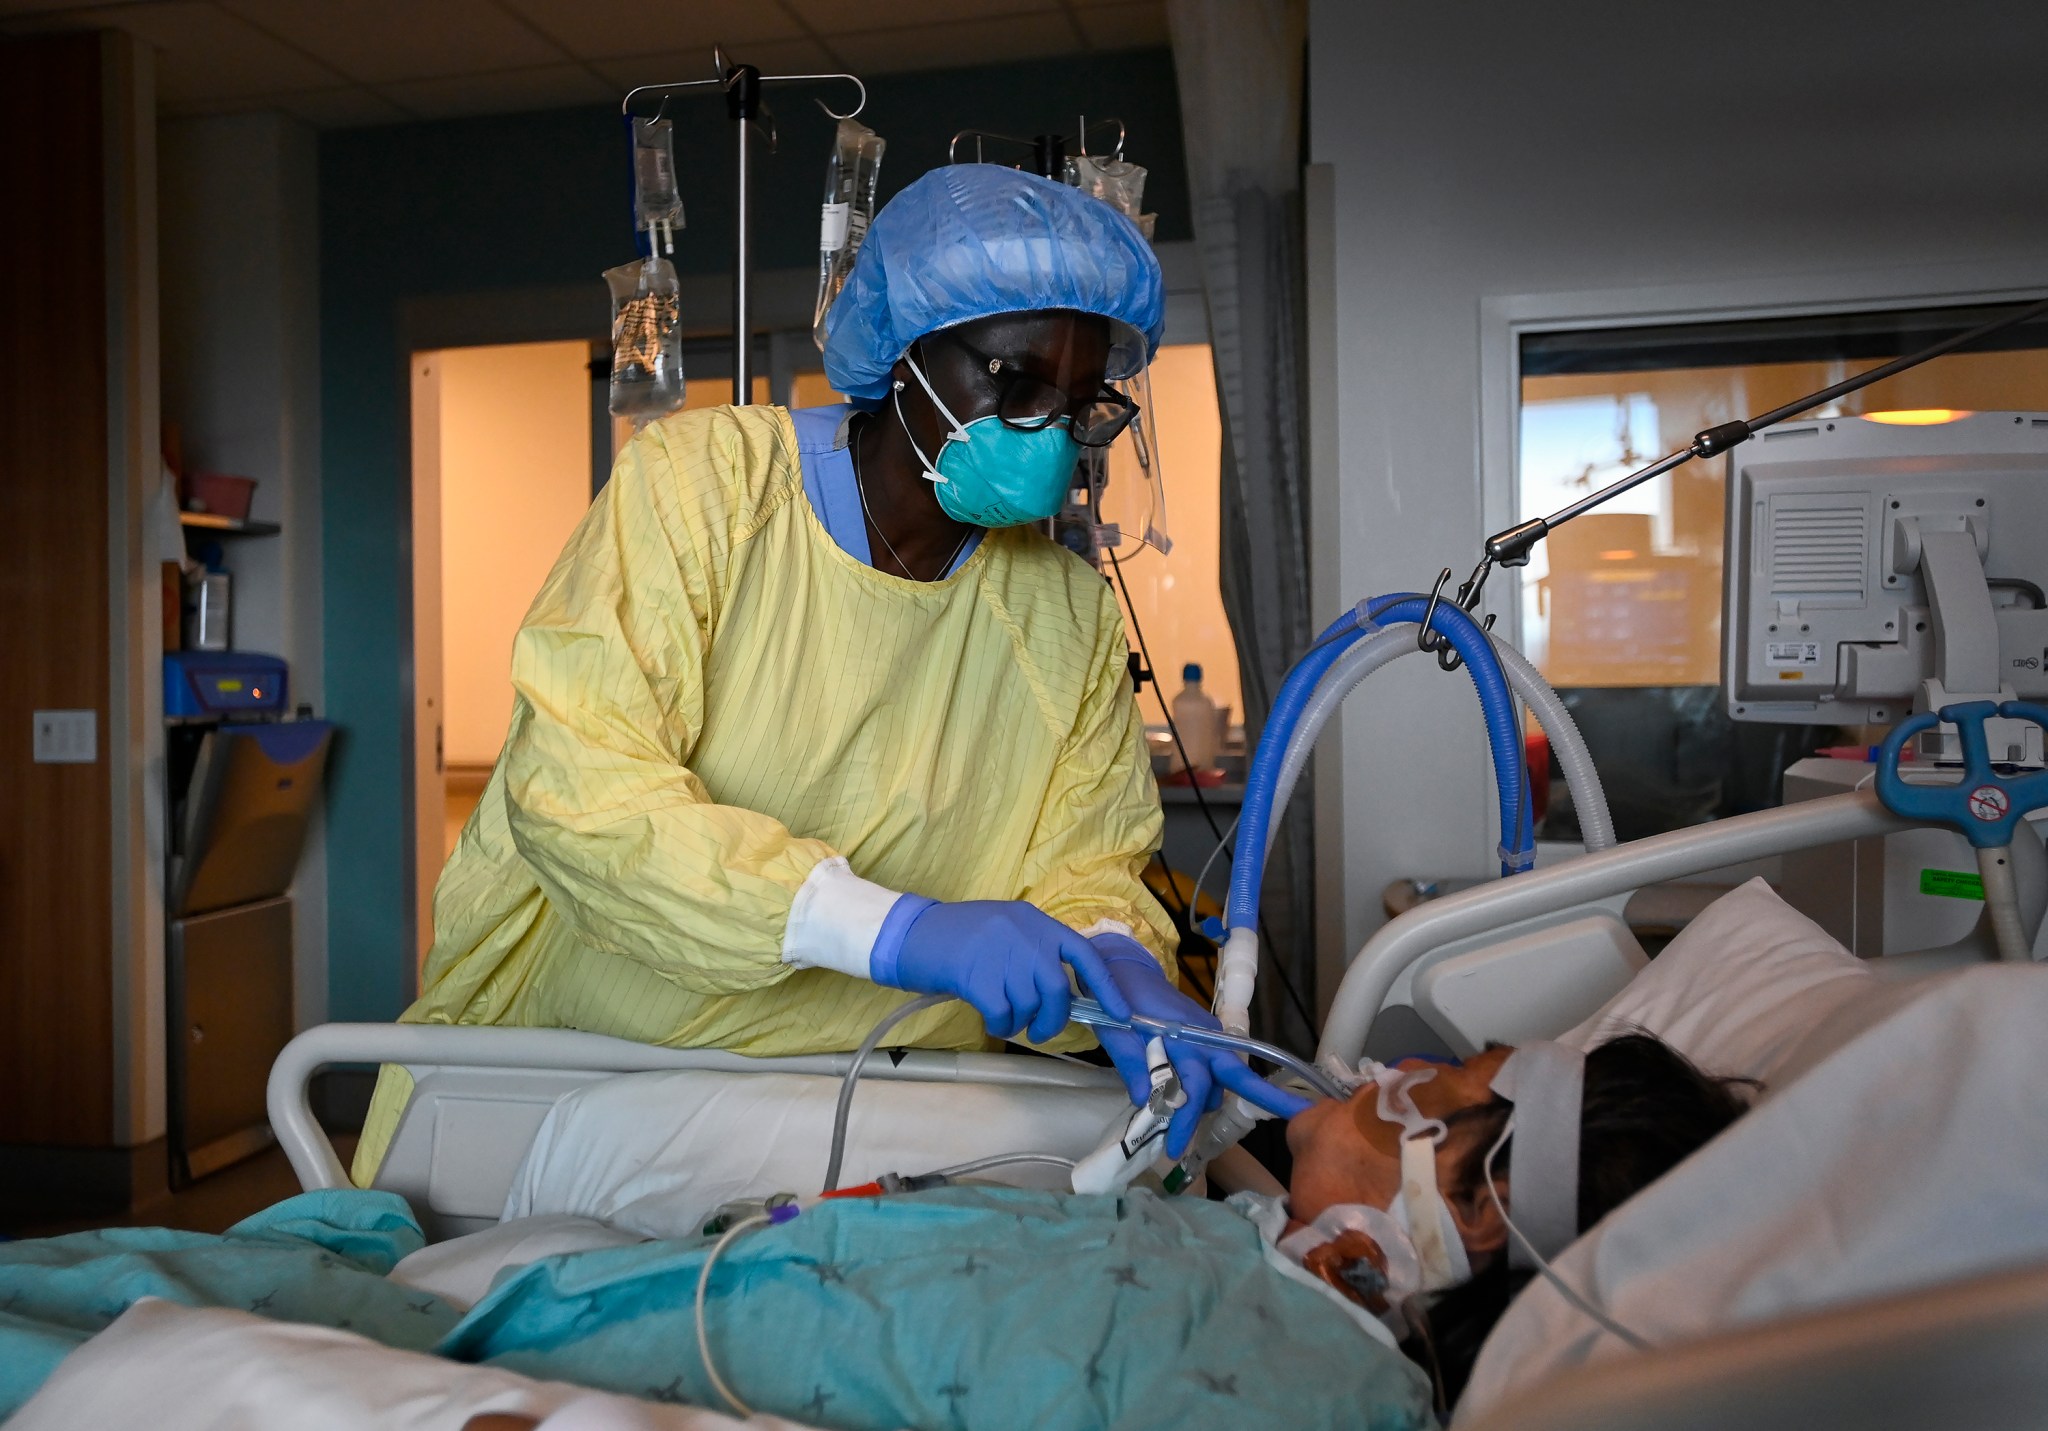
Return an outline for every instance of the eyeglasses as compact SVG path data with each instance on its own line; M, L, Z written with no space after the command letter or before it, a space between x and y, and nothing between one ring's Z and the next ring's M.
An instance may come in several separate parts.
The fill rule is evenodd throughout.
M1079 398L1009 361L982 352L956 336L949 340L977 361L993 381L997 394L996 416L1009 428L1025 431L1042 430L1063 417L1069 420L1070 432L1076 442L1086 447L1105 447L1131 425L1141 410L1136 402L1104 383L1092 395Z

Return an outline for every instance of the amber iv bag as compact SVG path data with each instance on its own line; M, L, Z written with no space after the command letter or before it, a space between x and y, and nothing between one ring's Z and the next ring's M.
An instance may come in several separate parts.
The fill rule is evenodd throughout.
M608 406L611 414L632 419L637 427L679 409L684 404L685 384L682 363L678 281L673 265L663 257L653 256L610 269L603 274L611 293L613 354Z

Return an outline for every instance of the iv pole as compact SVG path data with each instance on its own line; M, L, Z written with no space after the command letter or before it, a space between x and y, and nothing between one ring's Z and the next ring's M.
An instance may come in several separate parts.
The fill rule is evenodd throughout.
M734 405L752 403L751 296L751 208L753 195L750 168L750 132L754 122L763 117L762 86L772 84L844 80L854 85L859 96L852 110L842 115L819 102L821 109L836 122L860 115L866 102L866 89L859 77L844 73L783 75L763 75L756 66L733 63L719 46L713 50L715 78L633 87L622 100L621 114L631 117L633 100L644 94L657 94L665 98L682 91L718 86L725 92L728 115L736 123L737 164L734 293Z

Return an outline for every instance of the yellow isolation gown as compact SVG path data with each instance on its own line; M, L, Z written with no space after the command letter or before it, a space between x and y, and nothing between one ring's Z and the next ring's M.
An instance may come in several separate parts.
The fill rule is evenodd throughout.
M836 545L804 494L795 430L781 407L692 410L652 424L630 443L533 603L513 647L514 718L495 771L438 883L423 993L403 1022L566 1027L668 1046L713 1046L759 1056L851 1049L905 994L847 975L782 960L792 900L816 864L838 854L865 880L941 900L1025 899L1075 929L1120 920L1174 973L1174 932L1139 877L1163 828L1114 596L1097 572L1034 529L993 530L947 579L919 584L865 566ZM375 1176L412 1086L402 1069L385 1069L356 1155L356 1181ZM972 1009L953 1001L908 1020L894 1036L932 1048L981 1048L986 1033ZM1071 1027L1053 1047L1093 1042Z

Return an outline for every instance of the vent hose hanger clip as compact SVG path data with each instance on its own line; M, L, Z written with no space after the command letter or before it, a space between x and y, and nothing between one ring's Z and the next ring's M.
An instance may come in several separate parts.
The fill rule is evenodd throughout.
M1432 588L1425 613L1416 633L1419 650L1434 654L1440 669L1447 673L1454 672L1463 664L1461 657L1448 639L1434 624L1445 586L1454 573L1452 568L1444 567ZM1483 585L1485 563L1459 588L1454 599L1458 608L1469 615L1477 605ZM1480 624L1482 630L1491 633L1496 617L1489 613Z

